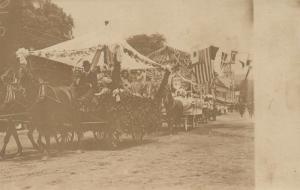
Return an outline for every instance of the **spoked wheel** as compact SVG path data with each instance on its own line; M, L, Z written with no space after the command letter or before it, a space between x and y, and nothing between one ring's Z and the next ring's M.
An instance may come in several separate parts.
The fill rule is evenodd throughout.
M108 144L108 147L114 149L118 147L120 143L120 132L116 131L111 131L113 132L105 133L104 135L104 139L107 146Z
M140 129L133 130L132 133L132 137L135 142L139 144L142 143L144 135L144 131L141 127Z
M99 142L103 140L104 140L105 136L105 131L101 130L94 130L93 133L94 137L97 142Z
M74 140L75 132L73 131L67 131L69 132L64 132L57 134L57 136L56 140L58 144L62 144L64 145L71 144Z
M121 133L117 131L114 131L112 135L112 146L116 148L117 147L118 147L121 141L120 142L120 137Z

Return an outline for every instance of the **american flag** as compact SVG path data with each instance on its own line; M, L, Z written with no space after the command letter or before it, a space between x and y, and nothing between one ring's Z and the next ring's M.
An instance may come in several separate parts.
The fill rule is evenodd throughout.
M217 52L219 48L212 46L209 47L204 49L194 52L193 57L194 57L193 62L193 71L195 75L196 81L199 84L201 84L209 82L214 78L214 69L213 67L212 60L214 60Z

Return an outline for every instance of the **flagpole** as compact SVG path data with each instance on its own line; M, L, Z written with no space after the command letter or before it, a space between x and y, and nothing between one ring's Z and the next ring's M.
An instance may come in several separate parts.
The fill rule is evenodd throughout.
M246 82L251 69L253 68L249 65L248 68L246 75L244 79L244 84Z
M233 97L233 92L232 88L233 82L233 75L232 68L232 64L234 64L235 60L231 60L230 62L229 69L230 83L230 98L232 101Z
M252 68L253 67L249 66L244 80L246 81L248 77L249 73Z

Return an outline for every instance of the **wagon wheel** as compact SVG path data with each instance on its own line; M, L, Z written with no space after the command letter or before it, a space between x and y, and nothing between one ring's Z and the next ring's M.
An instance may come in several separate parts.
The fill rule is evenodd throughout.
M135 130L132 131L132 137L135 142L140 144L141 143L142 143L144 135L144 129L142 128Z
M109 146L107 147L112 148L114 149L118 147L120 143L120 132L116 131L110 131L112 132L104 133L104 137L105 143Z
M117 131L114 131L112 135L112 144L114 147L118 147L121 141L120 140L120 135L121 133Z
M56 140L58 144L63 144L65 145L70 144L72 143L74 139L75 133L74 131L67 131L69 132L65 132L59 133L57 135Z
M105 137L105 131L104 131L100 129L101 130L94 130L93 133L95 140L99 142L100 141L102 141Z

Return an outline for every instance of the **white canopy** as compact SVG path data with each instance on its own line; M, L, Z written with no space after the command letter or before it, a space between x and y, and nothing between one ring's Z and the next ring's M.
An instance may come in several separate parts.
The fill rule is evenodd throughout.
M142 55L129 45L123 37L116 32L114 34L108 26L101 31L98 31L93 33L69 40L44 49L33 51L30 52L30 55L41 57L59 62L75 67L81 67L83 61L87 60L91 62L95 54L97 49L105 45L112 49L117 46L120 46L122 50L122 56L121 65L122 69L134 70L143 69L150 69L155 67L152 67L158 64L153 61ZM103 64L103 54L99 61L99 65Z

